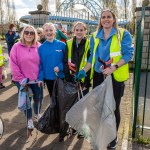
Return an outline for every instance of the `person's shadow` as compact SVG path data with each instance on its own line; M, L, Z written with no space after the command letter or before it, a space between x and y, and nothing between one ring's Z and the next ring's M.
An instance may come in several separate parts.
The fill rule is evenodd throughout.
M23 128L21 129L16 132L15 132L12 134L7 138L5 140L1 145L1 150L11 149L12 150L22 149L26 143L27 141L27 140L26 136L22 136L25 135L26 135L26 130L27 129Z

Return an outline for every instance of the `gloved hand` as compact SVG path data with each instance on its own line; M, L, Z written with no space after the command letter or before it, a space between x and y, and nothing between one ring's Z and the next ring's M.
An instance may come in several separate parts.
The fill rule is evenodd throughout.
M77 75L74 76L74 80L76 81L86 77L86 73L83 69L79 71Z

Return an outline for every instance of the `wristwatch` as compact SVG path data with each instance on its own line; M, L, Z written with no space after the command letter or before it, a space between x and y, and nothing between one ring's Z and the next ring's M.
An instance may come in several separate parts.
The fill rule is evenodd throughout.
M116 64L114 65L116 69L116 70L120 67Z

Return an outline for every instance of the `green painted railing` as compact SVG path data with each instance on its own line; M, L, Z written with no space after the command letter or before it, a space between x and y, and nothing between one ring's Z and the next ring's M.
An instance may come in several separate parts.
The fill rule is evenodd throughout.
M134 68L133 85L133 107L134 105L133 112L133 124L132 137L135 138L136 136L136 131L137 127L141 128L141 135L143 135L144 128L145 129L150 129L150 127L145 127L145 123L146 105L147 98L148 80L149 66L150 66L149 62L150 56L150 32L149 35L149 41L148 45L147 52L148 53L145 59L145 64L143 64L147 67L144 70L145 75L145 79L146 80L142 81L144 85L144 91L142 104L144 109L139 111L139 98L140 86L142 67L141 69L142 63L142 56L144 52L143 51L143 40L145 21L145 17L149 17L150 15L145 15L146 8L144 5L142 8L142 12L141 19L137 22L136 31L136 40L135 51L134 64ZM138 122L139 114L143 114L142 115L140 122L139 121ZM144 112L139 112L142 111ZM141 123L141 126L140 124Z

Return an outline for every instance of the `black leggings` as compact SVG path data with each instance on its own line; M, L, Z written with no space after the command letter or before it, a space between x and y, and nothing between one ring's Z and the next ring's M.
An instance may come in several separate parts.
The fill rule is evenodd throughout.
M44 80L47 86L50 97L52 96L53 87L54 83L54 80L48 80L46 79Z
M120 124L120 107L119 109L120 104L122 95L123 97L125 85L124 82L117 82L114 78L112 74L112 80L113 88L114 98L116 102L116 107L115 114L116 120L116 124L117 132ZM94 88L99 85L104 81L104 75L101 73L94 72L93 83L93 88Z

